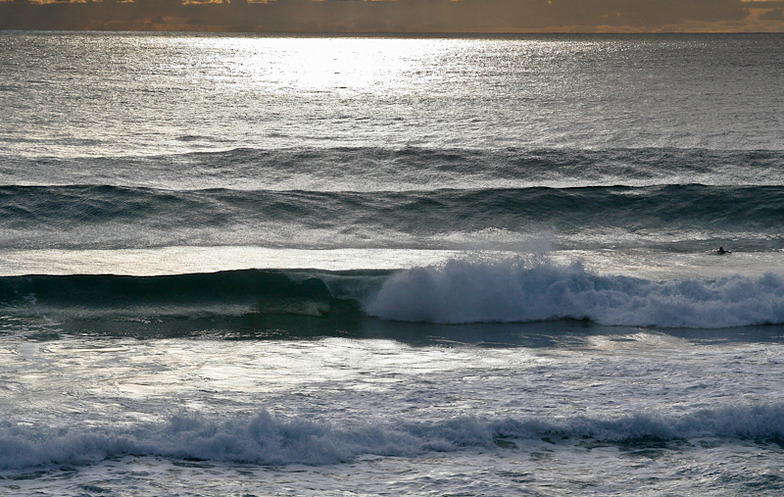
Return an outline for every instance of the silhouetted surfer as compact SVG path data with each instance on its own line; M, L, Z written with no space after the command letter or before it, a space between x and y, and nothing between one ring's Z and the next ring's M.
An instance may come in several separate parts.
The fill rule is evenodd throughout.
M732 252L724 249L724 248L720 246L716 253L720 255L729 254L733 253Z

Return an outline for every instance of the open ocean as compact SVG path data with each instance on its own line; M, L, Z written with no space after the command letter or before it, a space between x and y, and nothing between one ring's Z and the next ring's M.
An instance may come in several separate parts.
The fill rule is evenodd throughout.
M0 37L0 495L7 496L482 496L780 496L784 491L784 35L703 35L378 38L4 31Z

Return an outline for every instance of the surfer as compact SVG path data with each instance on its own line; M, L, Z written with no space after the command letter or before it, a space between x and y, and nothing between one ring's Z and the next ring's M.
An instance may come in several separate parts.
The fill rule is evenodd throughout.
M716 252L716 253L720 255L729 254L733 252L726 250L721 246L720 246Z

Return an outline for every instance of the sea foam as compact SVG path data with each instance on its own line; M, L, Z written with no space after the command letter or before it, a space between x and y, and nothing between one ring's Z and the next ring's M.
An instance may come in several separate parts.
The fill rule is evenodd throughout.
M366 311L376 317L393 320L450 324L486 322L524 322L570 318L585 319L607 325L712 328L784 323L784 276L771 274L755 277L736 276L714 280L684 279L658 282L634 277L600 275L587 270L578 262L567 265L558 265L544 261L532 262L526 259L516 258L505 260L452 260L444 264L417 268L398 273L387 281L376 296L366 304Z
M777 441L784 437L784 404L752 405L700 410L685 414L634 413L616 417L600 416L497 418L474 416L457 416L439 421L379 420L354 424L275 416L265 411L257 414L220 419L196 415L180 414L160 423L134 426L76 427L54 428L6 422L0 425L0 470L21 470L38 467L93 464L111 458L135 456L272 465L300 464L323 465L350 462L363 455L408 457L432 453L497 447L512 448L529 440L555 440L561 443L589 439L601 442L631 444L654 440L665 441L712 437L749 440L761 442Z

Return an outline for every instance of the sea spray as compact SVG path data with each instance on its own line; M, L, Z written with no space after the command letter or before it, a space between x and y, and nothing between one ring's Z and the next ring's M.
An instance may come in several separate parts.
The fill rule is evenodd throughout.
M562 319L585 319L607 325L703 328L717 328L764 324L784 323L784 275L769 274L759 277L736 276L714 280L685 279L658 282L634 277L602 275L586 270L580 262L563 265L524 258L511 258L501 260L473 259L455 259L439 265L416 268L398 273L387 281L376 296L366 307L368 314L384 319L452 324L462 323L523 322Z

